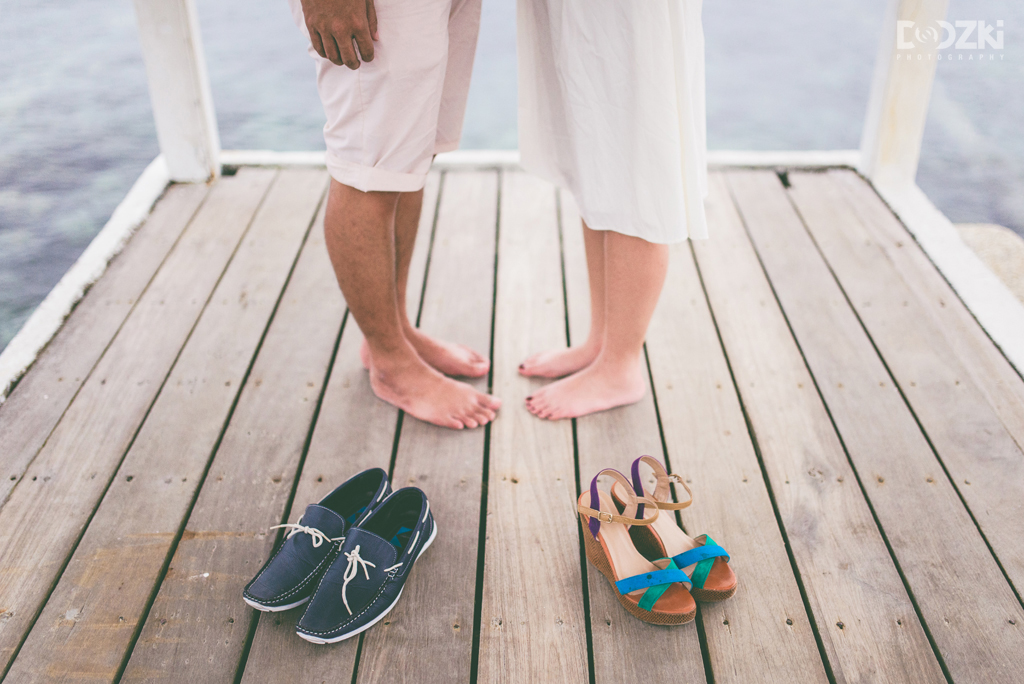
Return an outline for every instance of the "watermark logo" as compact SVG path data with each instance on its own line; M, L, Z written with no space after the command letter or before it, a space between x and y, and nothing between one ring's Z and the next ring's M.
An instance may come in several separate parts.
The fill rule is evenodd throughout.
M993 25L984 20L957 20L953 22L942 20L932 23L923 23L900 20L896 27L897 59L930 59L934 52L937 60L988 61L1002 60L1004 47L1004 20L997 20Z

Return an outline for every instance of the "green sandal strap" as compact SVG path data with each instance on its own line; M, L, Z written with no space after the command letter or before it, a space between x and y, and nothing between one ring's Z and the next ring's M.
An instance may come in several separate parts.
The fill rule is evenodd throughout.
M716 558L723 557L727 562L731 559L725 549L718 545L708 535L703 535L696 540L704 539L703 545L674 556L673 560L678 567L683 568L696 564L691 577L693 584L696 588L702 588L712 568Z
M650 611L656 602L668 589L671 585L677 582L692 585L690 578L681 570L677 566L672 559L665 558L655 562L663 561L667 563L665 568L648 573L643 573L614 582L616 587L623 595L647 588L638 604L640 608Z

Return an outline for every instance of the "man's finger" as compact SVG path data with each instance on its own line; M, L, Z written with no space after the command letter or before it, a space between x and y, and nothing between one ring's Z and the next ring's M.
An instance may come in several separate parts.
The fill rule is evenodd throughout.
M318 55L324 58L328 58L324 48L323 42L319 33L316 29L309 29L309 34L312 46Z
M328 60L337 65L343 65L344 61L340 53L336 42L333 36L329 34L321 34L325 51L325 55Z
M371 36L374 41L379 41L378 24L374 0L367 0L367 13L369 25L369 29Z
M359 51L362 61L367 62L372 61L374 54L374 47L370 32L366 29L361 29L355 34L354 39Z
M351 36L337 41L337 45L343 64L353 70L359 69L360 64Z

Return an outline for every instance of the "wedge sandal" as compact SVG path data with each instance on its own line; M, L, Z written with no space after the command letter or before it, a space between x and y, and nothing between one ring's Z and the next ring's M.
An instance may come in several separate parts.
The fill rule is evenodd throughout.
M629 525L650 526L657 518L657 505L653 499L635 496L625 476L613 469L604 469L595 476L588 491L582 493L578 502L578 510L584 529L583 533L587 558L609 581L618 600L629 613L644 622L663 625L684 624L693 620L696 612L696 604L689 591L691 580L670 558L647 559L636 548L629 533ZM597 480L603 474L608 474L621 484L627 494L624 510L618 513L610 493L598 489ZM639 501L646 502L655 513L647 519L636 515Z
M729 565L730 555L706 533L692 539L677 524L673 515L645 517L645 503L638 503L636 516L650 521L648 525L631 527L630 533L637 549L647 558L671 557L675 564L690 576L693 585L690 592L697 601L704 602L722 601L734 595L737 587L737 577ZM650 456L642 456L634 460L631 468L632 484L617 482L612 486L612 496L618 510L628 507L633 500L652 501L657 510L675 511L689 507L693 501L692 491L679 475L669 474L661 462ZM653 494L644 489L640 473L641 463L649 464L657 478ZM670 486L673 482L682 486L690 497L685 502L672 502Z

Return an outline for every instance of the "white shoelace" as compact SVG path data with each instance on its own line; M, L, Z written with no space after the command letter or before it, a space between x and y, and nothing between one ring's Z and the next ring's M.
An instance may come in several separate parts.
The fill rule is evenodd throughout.
M341 591L343 603L351 616L352 611L347 601L347 596L346 592L349 582L356 577L360 568L364 571L364 575L369 581L368 567L376 567L376 565L360 556L360 546L358 544L352 551L343 553L349 561L343 576L344 580ZM386 574L404 565L400 562L383 570Z
M331 538L321 531L316 528L306 526L301 524L301 516L297 523L282 524L273 526L269 529L286 528L291 530L287 535L286 540L299 533L304 533L309 534L312 538L312 544L314 548L320 547L325 541L332 542L344 541L345 537Z
M361 566L367 580L369 580L368 567L376 567L375 564L362 558L359 554L360 546L357 545L351 552L344 552L348 562L346 569L343 576L344 580L341 591L343 603L351 616L352 612L347 601L346 589L350 581L355 578Z

